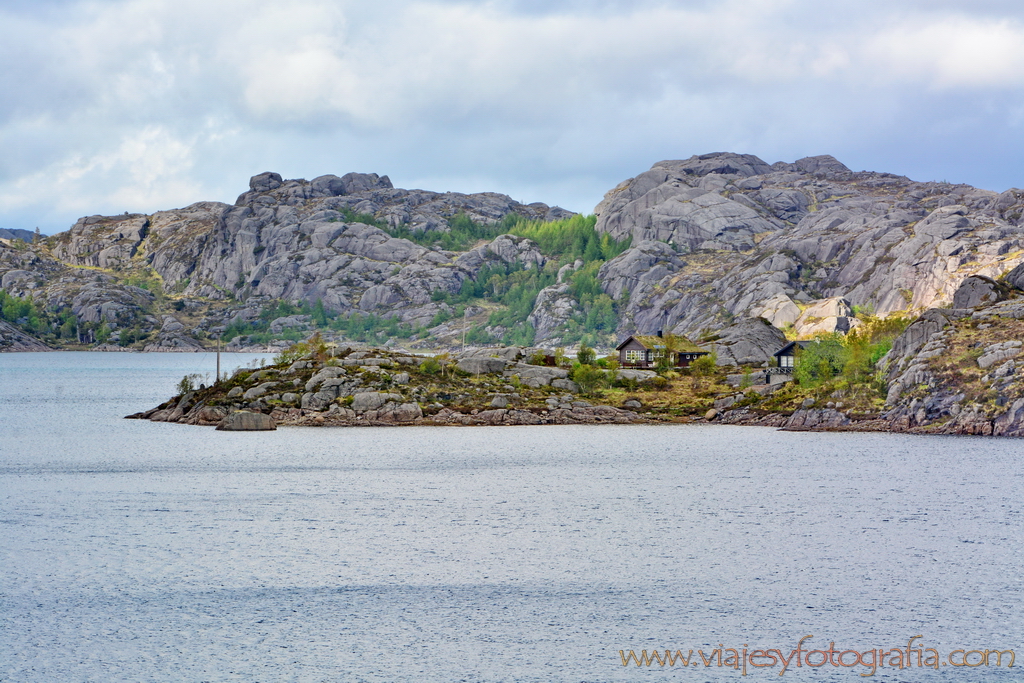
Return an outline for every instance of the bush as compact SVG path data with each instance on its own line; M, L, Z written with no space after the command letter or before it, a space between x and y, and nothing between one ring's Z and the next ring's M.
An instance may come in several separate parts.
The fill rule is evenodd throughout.
M430 375L436 375L441 371L442 367L440 362L435 357L430 357L423 361L419 366L419 370L425 374Z
M606 386L608 382L607 374L603 371L591 365L581 364L574 368L571 374L571 378L580 388L581 393L588 396L601 387Z
M179 396L195 391L202 377L199 373L195 373L184 375L176 387Z
M291 364L304 357L310 353L310 347L308 343L304 342L296 342L276 355L273 360L273 364L277 365L282 364Z
M642 382L641 386L646 389L651 390L663 390L667 388L670 382L663 376L655 376Z
M702 356L691 362L689 366L692 375L700 377L711 376L717 372L717 353L712 353L708 355Z

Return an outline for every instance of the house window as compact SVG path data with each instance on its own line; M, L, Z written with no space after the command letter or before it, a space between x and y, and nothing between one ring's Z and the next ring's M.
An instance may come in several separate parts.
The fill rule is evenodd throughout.
M784 355L779 357L779 364L780 368L792 368L794 365L794 356Z
M630 363L636 363L641 362L645 360L645 352L642 350L626 350L626 361Z

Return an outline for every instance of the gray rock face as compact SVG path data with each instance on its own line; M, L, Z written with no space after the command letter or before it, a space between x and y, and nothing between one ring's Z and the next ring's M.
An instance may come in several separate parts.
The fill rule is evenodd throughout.
M992 304L1005 299L1006 287L1001 285L989 277L975 275L964 279L953 295L953 308L974 308L979 306Z
M651 170L619 185L597 206L598 230L617 238L632 237L634 248L651 239L672 243L678 260L649 256L646 263L628 252L601 269L605 291L616 298L629 291L618 331L620 338L633 332L652 333L659 329L692 336L724 328L733 318L764 317L779 327L798 322L803 304L843 297L850 306L862 306L880 315L949 305L960 281L973 274L995 279L1020 263L1024 242L1024 193L1017 189L999 195L962 185L920 183L886 173L852 172L832 157L816 157L771 165L720 153L654 165ZM820 318L807 332L848 329L854 322L848 313Z
M1024 262L1009 271L1004 278L1005 282L1016 289L1024 291Z
M553 380L568 378L568 371L562 368L538 366L521 363L515 363L504 371L504 377L517 377L524 385L535 388L551 385Z
M368 421L390 423L405 423L412 422L422 417L422 411L417 403L410 403L398 404L394 402L388 402L378 408L366 411L363 415L363 418Z
M53 350L41 341L33 337L22 332L5 321L0 321L0 352L46 351Z
M263 431L276 430L276 422L267 414L239 411L230 414L221 420L216 429L224 431Z
M505 369L506 361L499 358L489 358L476 356L460 359L457 363L456 367L464 372L476 375L483 374L489 374L501 372Z
M722 330L718 339L711 346L716 354L718 365L741 365L754 364L759 366L771 360L774 353L786 345L786 338L782 331L772 325L763 318L750 318L739 322Z
M658 375L655 371L647 370L621 369L616 372L616 378L619 380L635 381L640 382L650 379Z
M852 308L848 300L842 297L835 297L816 301L810 302L794 323L795 332L801 337L811 337L822 332L826 334L837 332L846 334L853 326L854 322Z
M377 392L362 392L354 394L351 409L358 413L375 410L383 406L389 402L398 402L402 401L402 396L397 394Z
M90 216L82 218L68 231L61 234L54 251L56 257L70 264L106 268L126 265L131 258L146 235L150 222L148 216L132 214L119 217Z
M553 379L551 382L551 386L556 389L558 389L572 393L579 393L580 389L579 385L570 379Z
M718 153L662 162L613 189L597 208L599 232L633 240L631 249L601 267L601 289L617 302L620 336L664 330L696 337L719 331L737 319L763 316L776 326L796 325L800 331L844 330L856 323L849 315L824 316L808 327L799 318L814 317L800 308L837 297L881 315L950 305L960 282L972 275L998 280L1005 272L1008 286L1024 285L1024 220L1024 192L1014 189L998 194L960 185L916 182L886 173L853 172L828 155L769 165L750 155ZM238 303L199 324L201 331L216 334L232 322L254 322L274 299L322 304L334 312L398 316L403 323L432 327L431 336L457 336L455 321L431 326L435 316L450 317L454 310L434 293L456 293L486 265L518 263L529 269L546 267L545 258L530 240L505 235L460 254L422 246L353 219L353 213L373 215L372 223L428 235L450 231L450 218L462 213L481 223L494 223L511 213L545 221L569 214L542 204L523 205L497 193L460 194L397 189L386 176L356 173L291 181L269 172L256 175L234 205L208 201L151 215L89 216L53 238L52 254L44 246L15 249L0 242L0 284L10 295L32 296L52 309L71 310L89 335L102 323L114 332L146 333L151 350L179 350L197 347L195 329L170 330L146 312L155 299L149 291L115 282L115 275L89 268L152 267L167 292L199 307L209 300ZM567 286L567 277L583 263L563 265L556 284L541 291L530 317L538 344L558 345L567 321L581 307ZM304 330L309 320L283 315L271 322L272 330Z
M617 239L632 235L634 241L655 240L673 243L693 249L744 249L753 247L755 234L779 229L783 224L765 219L748 203L734 201L721 193L730 180L771 172L771 168L761 160L749 155L713 154L693 157L685 161L665 161L655 164L651 170L620 185L608 193L594 211L598 216L598 230L610 234Z
M615 300L620 300L625 292L635 291L642 285L652 286L683 267L684 263L675 250L664 242L646 240L637 244L603 265L599 272L603 290Z
M557 284L542 289L536 298L534 308L528 318L528 322L534 327L537 339L550 340L559 328L566 323L579 306L578 301L571 295L569 284Z

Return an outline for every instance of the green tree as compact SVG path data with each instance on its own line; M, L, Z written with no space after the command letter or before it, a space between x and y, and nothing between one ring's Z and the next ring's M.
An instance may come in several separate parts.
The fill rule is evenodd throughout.
M608 381L607 373L592 365L586 364L581 364L574 367L571 378L579 387L582 394L587 396L591 395L598 389L607 385Z
M851 355L842 336L838 332L819 336L799 352L796 359L794 369L794 378L798 384L806 386L816 386L829 380L841 373L849 360Z
M596 359L596 353L594 349L582 343L577 353L577 360L582 365L593 365Z

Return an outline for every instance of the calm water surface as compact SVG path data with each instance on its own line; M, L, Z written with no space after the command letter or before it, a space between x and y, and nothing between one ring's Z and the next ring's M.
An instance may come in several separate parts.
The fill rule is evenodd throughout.
M209 354L0 354L0 681L211 681L534 682L779 680L780 666L743 672L716 666L622 667L619 650L666 649L709 653L717 648L781 649L787 656L802 636L814 634L804 648L893 649L917 634L944 657L952 650L1016 649L1017 667L879 669L871 681L1024 681L1023 441L865 434L806 434L727 426L291 429L247 434L120 419L166 399L185 372L214 372ZM788 669L782 681L860 681L865 666ZM228 370L254 357L227 356Z

